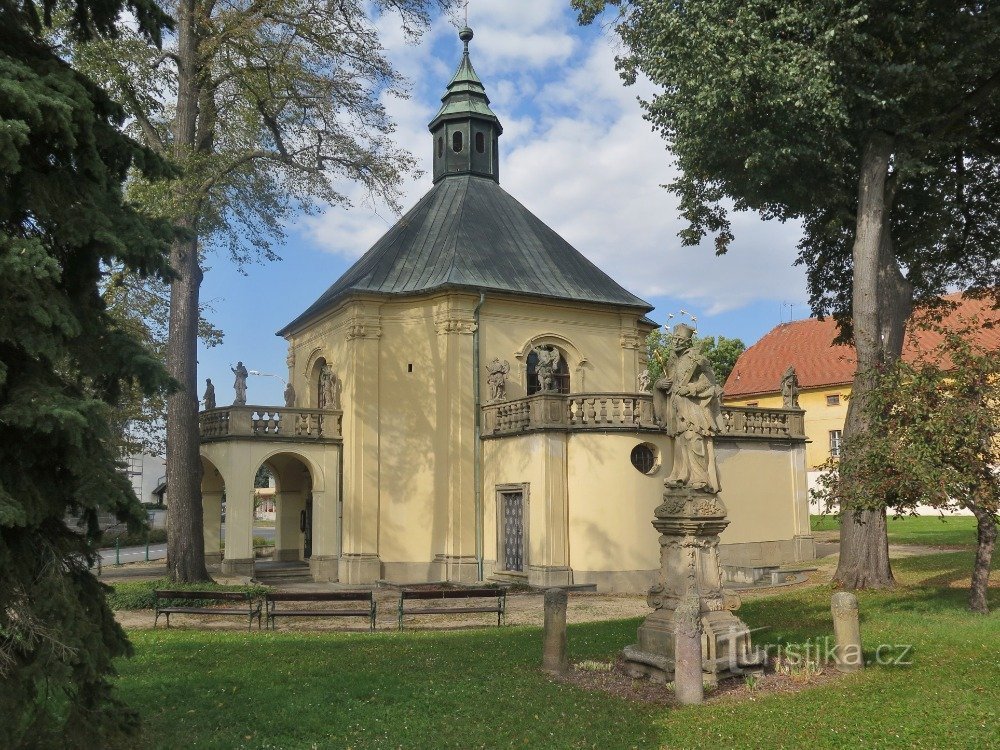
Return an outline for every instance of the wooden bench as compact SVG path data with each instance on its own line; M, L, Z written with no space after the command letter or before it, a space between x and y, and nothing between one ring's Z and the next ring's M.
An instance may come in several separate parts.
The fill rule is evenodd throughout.
M340 592L267 593L265 597L265 618L271 630L275 628L275 617L366 617L369 621L370 630L375 631L376 613L376 603L372 591L338 591ZM278 602L367 602L368 607L362 608L286 609L277 609Z
M453 589L401 589L399 598L398 617L399 630L403 630L404 615L445 615L471 613L496 613L498 626L500 626L505 617L505 607L506 589L497 587L485 588ZM430 602L460 599L487 599L494 600L488 603L483 603L466 606L427 606ZM424 606L406 608L404 603L409 600L419 600Z
M248 592L220 591L154 590L155 608L154 629L161 614L165 614L168 628L170 614L194 614L236 616L248 616L248 630L252 629L253 618L257 618L259 630L261 626L261 606L259 602L255 603L252 595ZM244 604L243 608L196 605L182 606L173 605L161 606L163 600L184 600L196 602L210 602L229 603L240 602Z

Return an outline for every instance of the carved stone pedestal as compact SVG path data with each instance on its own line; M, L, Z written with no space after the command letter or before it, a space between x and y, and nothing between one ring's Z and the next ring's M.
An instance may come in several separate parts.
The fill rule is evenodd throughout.
M703 669L709 682L762 664L765 656L752 648L748 627L732 612L739 607L739 597L723 591L718 554L719 535L728 525L725 507L717 494L680 487L666 487L662 504L655 509L653 525L660 534L661 564L658 581L650 590L647 603L655 609L638 628L638 643L623 650L628 671L632 677L648 677L659 682L671 681L674 676L676 624L675 613L682 600L690 591L699 597L703 633L702 638Z

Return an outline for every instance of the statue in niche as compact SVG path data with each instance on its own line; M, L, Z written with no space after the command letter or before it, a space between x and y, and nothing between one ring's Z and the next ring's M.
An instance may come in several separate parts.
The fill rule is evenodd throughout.
M796 372L794 366L790 365L782 376L781 383L781 390L783 401L783 408L788 409L799 409L799 385Z
M247 404L247 379L249 374L242 361L238 361L236 367L231 369L235 376L234 385L235 394L234 405L243 406Z
M637 378L637 387L639 392L649 392L651 384L651 377L648 369L643 369L639 374Z
M341 384L331 365L327 364L322 369L320 378L319 409L340 410L340 398Z
M212 383L211 379L206 379L206 387L203 399L204 405L204 409L207 410L215 409L217 405L216 402L216 396L214 384Z
M295 396L296 396L294 388L291 382L288 382L284 391L284 399L286 408L293 408L295 405Z
M536 371L541 392L552 392L557 390L555 374L561 359L559 349L552 345L542 345L532 349L537 357Z
M506 381L510 368L509 362L505 360L501 361L499 357L497 357L486 365L488 375L487 382L490 389L490 401L493 402L505 401L507 399L506 388Z
M716 493L721 489L714 450L714 435L722 430L720 400L722 389L717 385L710 361L693 346L694 329L682 323L675 326L672 334L673 354L664 365L664 375L655 384L653 395L654 414L657 424L674 438L674 459L670 475L665 481L666 486Z

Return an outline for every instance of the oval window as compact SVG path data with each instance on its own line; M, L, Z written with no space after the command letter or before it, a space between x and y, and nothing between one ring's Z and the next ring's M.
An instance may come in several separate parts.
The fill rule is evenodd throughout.
M481 154L485 152L485 138L483 132L477 132L475 138L476 147L476 151Z
M657 458L658 452L656 446L649 443L642 443L635 446L632 451L630 456L632 464L641 473L649 475L654 474L659 467L659 463Z
M443 156L443 148L444 150L443 142L443 138L438 136L437 143L437 157L440 158Z
M457 153L462 151L463 145L463 136L460 131L453 134L453 150Z

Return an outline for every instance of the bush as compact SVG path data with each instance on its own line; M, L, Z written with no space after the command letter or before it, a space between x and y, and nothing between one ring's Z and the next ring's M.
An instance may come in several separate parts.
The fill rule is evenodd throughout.
M248 585L223 585L212 583L176 583L166 579L131 581L113 584L107 598L109 606L114 610L133 610L154 609L156 604L154 591L163 589L193 591L246 591L256 598L262 598L269 589L264 586L254 584ZM199 606L198 601L186 600L185 603L194 606Z
M103 533L99 543L100 548L114 547L117 539L121 547L132 546L141 546L146 544L148 532L148 540L150 544L158 544L167 542L167 533L165 529L152 529L147 532L143 530L133 532L122 530L107 529Z

